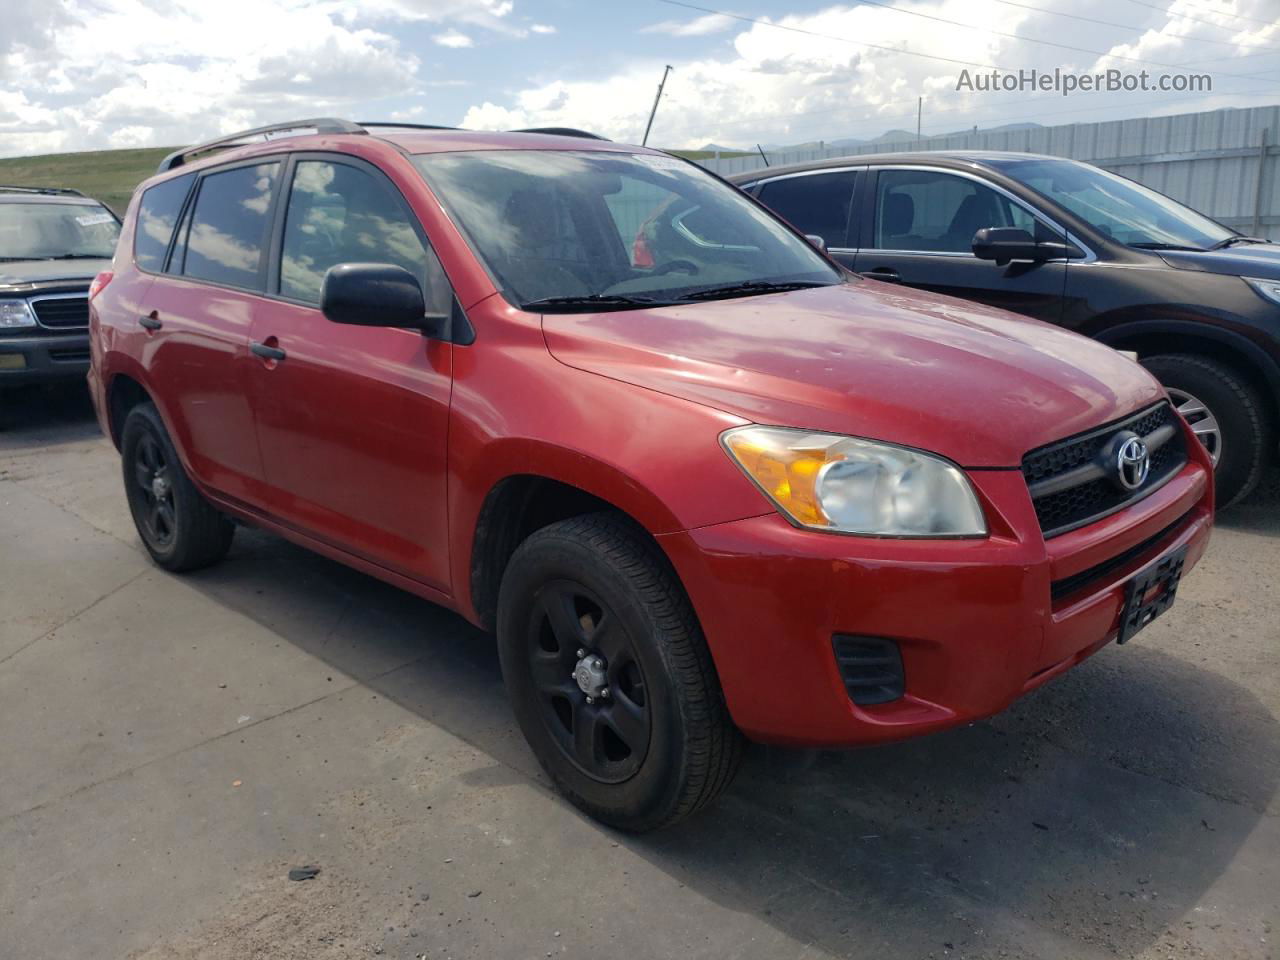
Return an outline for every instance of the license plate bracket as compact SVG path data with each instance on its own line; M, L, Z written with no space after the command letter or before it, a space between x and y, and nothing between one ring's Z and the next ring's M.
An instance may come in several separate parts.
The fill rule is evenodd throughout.
M1126 585L1125 601L1121 615L1117 644L1124 644L1146 626L1166 611L1174 601L1185 564L1187 549L1185 545L1170 552L1136 574Z

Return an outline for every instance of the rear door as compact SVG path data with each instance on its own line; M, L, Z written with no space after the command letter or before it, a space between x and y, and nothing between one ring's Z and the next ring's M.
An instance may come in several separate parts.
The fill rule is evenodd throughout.
M325 271L345 262L390 263L404 267L420 279L431 310L447 313L455 303L451 286L417 219L400 193L377 168L347 155L295 154L285 175L286 191L272 257L269 303L253 318L249 383L267 483L267 510L280 520L334 546L416 580L448 591L446 449L453 346L413 330L342 325L328 321L318 309Z
M976 175L935 168L903 166L871 170L858 215L863 240L854 262L854 269L864 276L973 300L1055 323L1062 317L1067 267L1065 260L1037 263L1013 262L1003 266L974 257L971 244L976 230L988 227L1018 227L1041 239L1066 243L1066 233L1019 200Z
M822 236L829 255L846 266L852 267L858 245L856 220L852 216L859 172L856 168L834 170L820 170L765 179L758 183L754 193L757 198L803 234Z
M152 248L138 257L139 268L162 270L144 298L138 322L151 341L142 355L176 437L197 479L225 495L251 503L259 501L263 472L247 390L249 367L248 340L255 313L261 307L273 205L277 197L284 163L280 158L254 160L201 172L188 199L170 253L160 261ZM140 214L139 243L144 245L147 233L164 234L163 218L149 221Z

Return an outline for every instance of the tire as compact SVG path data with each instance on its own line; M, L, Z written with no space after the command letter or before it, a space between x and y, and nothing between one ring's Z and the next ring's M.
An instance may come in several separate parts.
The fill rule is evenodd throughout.
M1256 388L1234 368L1215 360L1193 354L1169 354L1144 357L1141 364L1169 390L1175 406L1187 415L1194 429L1210 426L1204 414L1195 412L1198 406L1206 408L1207 416L1216 421L1219 429L1217 449L1209 448L1211 455L1216 455L1215 481L1217 507L1226 507L1245 497L1259 482L1273 446L1272 430L1263 400Z
M122 427L122 470L127 500L139 535L150 556L160 567L173 572L192 571L215 563L227 555L234 533L234 524L201 495L185 472L156 408L149 402L131 408Z
M504 680L518 720L531 748L557 788L588 815L627 832L644 832L672 824L709 805L730 782L741 758L742 738L730 719L710 655L687 597L664 556L642 531L611 514L591 514L559 522L535 532L517 548L504 573L499 595L497 636Z

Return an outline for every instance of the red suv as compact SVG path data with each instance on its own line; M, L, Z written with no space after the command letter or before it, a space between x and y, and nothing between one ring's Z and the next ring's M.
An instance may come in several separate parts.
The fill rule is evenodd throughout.
M91 299L92 390L101 423L122 452L125 491L143 543L162 568L188 571L224 557L238 522L262 527L454 610L497 635L504 678L523 732L553 780L582 809L625 830L654 829L705 806L732 778L743 740L842 747L906 738L983 718L1160 614L1207 543L1212 521L1212 470L1205 451L1143 368L1097 342L989 307L864 281L845 272L755 201L693 165L661 153L563 130L489 133L316 121L251 132L174 155L134 195L111 271L98 276Z

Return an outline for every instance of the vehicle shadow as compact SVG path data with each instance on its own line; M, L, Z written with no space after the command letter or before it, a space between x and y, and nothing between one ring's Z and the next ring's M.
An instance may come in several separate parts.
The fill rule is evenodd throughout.
M1216 522L1226 528L1275 536L1280 536L1280 465L1273 465L1264 475L1257 488L1247 497L1239 503L1219 512Z
M1175 928L1193 938L1193 908L1214 885L1270 808L1280 774L1280 743L1274 718L1250 692L1222 677L1137 642L1123 649L1112 648L990 721L921 740L869 750L817 754L752 747L736 782L713 809L668 831L641 837L612 837L690 887L735 911L751 912L796 940L836 955L941 956L1134 956ZM268 535L242 529L228 562L189 578L199 589L492 757L496 766L477 786L499 787L521 774L547 785L520 735L505 699L493 640L445 610Z
M87 386L81 379L62 383L36 385L0 390L0 451L20 451L71 443L100 435Z

